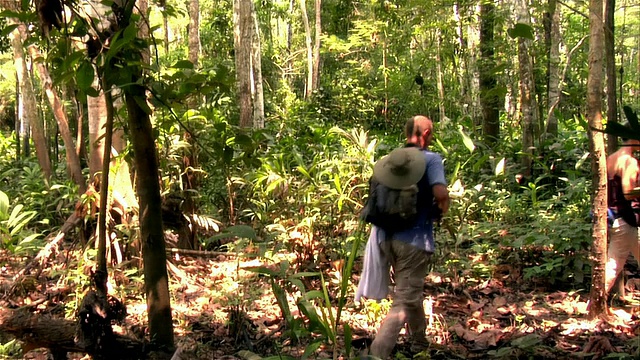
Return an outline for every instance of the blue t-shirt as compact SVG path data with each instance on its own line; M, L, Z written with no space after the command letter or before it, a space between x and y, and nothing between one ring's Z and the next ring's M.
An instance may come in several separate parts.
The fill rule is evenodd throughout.
M431 208L438 205L424 203L424 201L418 204L418 219L416 224L413 228L393 234L392 239L405 242L431 253L435 251L435 245L433 233L433 220L430 211ZM441 184L447 187L444 170L443 159L439 154L423 149L427 162L425 173L418 183L419 193L423 191L429 191L428 189L437 184Z

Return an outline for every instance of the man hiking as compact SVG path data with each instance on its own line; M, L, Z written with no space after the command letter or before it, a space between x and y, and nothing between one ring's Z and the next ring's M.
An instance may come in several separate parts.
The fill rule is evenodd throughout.
M395 283L392 306L370 347L369 354L382 359L388 358L394 347L401 329L407 324L410 332L409 337L412 352L419 352L427 348L428 344L425 333L426 327L426 319L423 306L424 298L423 291L428 262L435 249L433 230L433 220L449 210L449 197L442 159L440 155L427 150L433 139L433 122L425 116L419 115L413 117L406 122L405 130L407 143L404 148L396 149L376 163L374 167L374 178L386 187L393 189L403 188L412 182L418 187L416 221L405 230L388 233L377 226L372 226L371 233L365 256L365 265L356 298L370 294L368 287L380 285L366 283L367 264L388 264L393 267ZM380 267L371 270L380 274ZM383 259L366 259L379 256Z

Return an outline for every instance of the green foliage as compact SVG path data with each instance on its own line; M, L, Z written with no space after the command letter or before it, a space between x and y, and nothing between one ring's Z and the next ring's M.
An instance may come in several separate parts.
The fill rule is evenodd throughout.
M351 352L351 327L347 324L341 324L341 314L346 304L353 266L360 249L362 231L358 231L356 236L351 239L351 250L345 260L346 264L341 274L337 296L332 294L324 275L322 272L299 272L291 274L296 270L291 268L287 261L280 262L278 270L262 267L248 268L248 270L268 276L272 289L287 325L287 336L297 342L310 338L302 358L306 359L313 355L318 348L324 344L332 347L335 358L342 353L337 341L339 328L342 325L345 342L344 355L349 356ZM287 293L294 295L298 291L301 295L296 301L297 307L303 317L295 317L287 302ZM302 279L319 277L320 285L320 290L307 290ZM333 303L331 299L337 297L337 304Z
M15 339L13 339L4 343L0 343L0 357L4 359L17 359L22 358L23 354L22 351L22 347L19 341Z
M32 253L39 248L40 244L38 239L42 234L32 233L27 229L27 225L33 220L36 215L35 211L24 210L24 205L16 204L11 210L9 197L4 192L0 191L0 246L16 254Z

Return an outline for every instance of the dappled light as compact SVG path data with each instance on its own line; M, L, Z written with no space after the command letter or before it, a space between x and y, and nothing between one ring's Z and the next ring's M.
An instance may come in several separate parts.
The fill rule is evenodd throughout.
M0 325L0 359L349 360L379 353L394 359L627 359L640 357L640 268L632 218L640 212L637 153L624 139L640 139L639 3L632 0L459 2L292 0L85 1L0 1ZM606 166L606 155L620 153L620 149L631 149L614 169L629 176L618 183ZM623 236L607 242L621 228Z

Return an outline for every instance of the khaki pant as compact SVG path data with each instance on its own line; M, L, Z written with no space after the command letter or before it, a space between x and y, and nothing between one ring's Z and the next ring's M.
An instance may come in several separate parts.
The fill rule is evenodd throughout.
M423 306L424 296L423 292L424 284L424 279L427 273L427 265L431 254L398 240L386 241L381 245L381 249L388 257L394 270L395 278L395 291L391 308L383 322L370 348L370 355L385 359L390 355L397 341L398 335L403 327L408 324L412 350L420 351L428 346L425 334L426 326L426 320Z
M640 261L639 234L637 228L626 223L621 217L615 220L612 226L609 230L609 242L606 269L605 281L606 287L605 287L607 295L619 274L623 269L630 252L638 262Z

